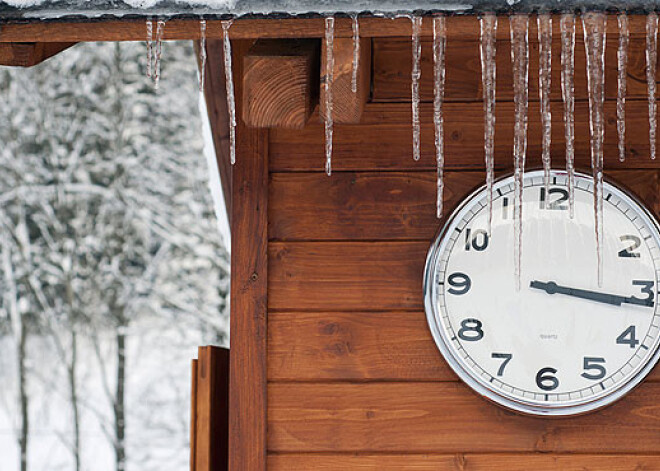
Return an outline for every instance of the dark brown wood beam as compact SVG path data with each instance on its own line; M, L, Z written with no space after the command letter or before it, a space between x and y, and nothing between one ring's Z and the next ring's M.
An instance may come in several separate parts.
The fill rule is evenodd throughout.
M74 45L76 42L11 42L9 43L0 43L0 65L8 66L29 67L36 65L66 49Z
M337 38L334 42L333 52L334 60L332 90L333 105L332 109L334 122L338 124L356 124L360 122L364 107L370 96L371 62L371 40L367 38L360 39L359 58L357 72L356 93L352 89L354 43L352 38ZM326 48L322 47L322 76L320 90L320 108L321 116L325 116L325 82L327 78L326 63Z
M284 39L280 40L258 40L243 59L243 119L247 126L265 128L274 127L300 129L304 127L313 110L318 103L318 96L320 41L305 39L301 40Z
M76 22L53 22L11 23L3 24L0 30L0 42L22 42L31 41L46 42L119 41L144 41L146 37L145 19L140 20L119 20ZM235 39L280 38L322 38L324 34L324 18L309 18L305 19L240 19L235 21L230 30L230 38ZM368 17L360 19L360 33L362 37L409 37L411 30L411 21L407 18L388 19ZM477 40L479 36L479 25L476 16L447 17L447 29L449 45L454 40ZM189 40L200 39L199 20L187 19L168 21L164 31L164 40ZM646 20L644 15L630 15L630 35L644 37ZM351 18L337 18L335 25L335 37L352 37ZM207 23L207 39L222 39L221 21L210 19ZM501 16L497 33L498 39L509 39L509 26L507 17ZM618 32L616 17L612 15L607 27L607 36L616 36ZM422 29L422 37L432 37L432 21L425 19ZM530 21L529 38L533 43L537 39L536 21ZM559 20L553 22L554 34L559 38ZM581 21L576 22L578 40L582 36Z

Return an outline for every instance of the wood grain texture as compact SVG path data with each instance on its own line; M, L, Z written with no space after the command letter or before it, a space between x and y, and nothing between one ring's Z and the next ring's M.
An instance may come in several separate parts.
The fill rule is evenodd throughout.
M246 125L254 127L275 127L298 129L304 127L314 107L318 105L320 41L315 40L261 40L257 41L243 58L243 73L242 116Z
M430 241L444 222L435 217L436 179L435 172L352 172L336 173L330 178L321 172L311 173L277 173L271 175L269 203L269 240L301 241L308 240L418 240ZM620 170L606 173L609 178L633 192L652 210L658 214L658 170ZM485 184L485 171L457 172L445 172L444 210L446 216L468 195L475 189Z
M392 102L409 102L411 98L410 81L412 54L409 39L373 39L374 80L373 89L373 101ZM446 53L446 79L445 100L459 102L482 101L481 67L479 45L477 41L448 42ZM634 38L630 40L627 76L627 99L646 99L647 93L645 51L645 38ZM497 42L496 62L497 66L496 98L500 101L513 101L511 45L509 40ZM605 69L606 100L617 100L617 36L609 37L606 50ZM431 42L422 42L420 93L421 99L428 102L433 101L433 63ZM587 100L586 60L583 40L578 36L576 44L575 67L575 96L577 100ZM560 61L561 47L560 39L558 35L553 39L552 60L552 79L551 100L561 101L561 65ZM533 41L530 45L529 83L529 101L539 101L538 82L538 43ZM557 123L561 122L562 116L557 115Z
M204 94L209 122L213 139L216 161L218 167L228 219L231 223L231 211L232 183L229 142L229 116L226 95L226 86L224 66L224 53L221 40L208 40L206 45L207 53L207 62L205 70L205 87ZM249 46L244 44L244 48Z
M76 42L57 42L53 43L35 42L23 42L19 43L0 43L0 65L7 66L31 67L73 46Z
M353 38L336 38L334 42L333 55L334 59L333 80L331 87L331 94L333 99L332 116L335 123L340 124L355 124L360 122L364 107L369 97L371 89L371 41L367 39L359 40L359 56L357 72L356 93L352 91L353 60L354 46ZM324 117L326 112L325 87L327 76L326 48L322 47L322 71L320 97L320 114Z
M410 126L411 112L409 104L369 104L365 109L359 131L351 126L335 126L333 149L333 171L360 170L435 170L435 155L432 104L422 104L420 116L422 125L421 158L417 163L412 159ZM445 163L447 169L484 169L483 144L483 108L481 103L447 103L445 107ZM636 168L660 168L660 159L649 159L648 118L648 104L641 101L628 101L626 111L627 131L626 140L627 160L623 163L619 162L618 156L615 103L607 103L605 107L605 169ZM311 118L310 124L302 130L294 131L278 129L270 134L270 171L324 171L323 127ZM512 169L513 105L510 101L496 104L495 166L499 169ZM577 167L590 168L590 140L587 102L576 103L575 121L576 131L575 149ZM529 109L528 158L527 167L541 166L541 127L537 104L531 103ZM562 103L552 103L553 121L551 154L554 167L562 168L565 164L564 128L562 121Z
M584 455L530 454L456 454L452 455L428 454L323 454L271 454L268 458L269 469L274 471L305 470L332 471L337 470L382 471L532 471L635 471L660 469L660 457L656 455L623 456L619 455Z
M145 19L124 20L85 21L68 21L5 23L0 34L0 42L21 42L40 41L44 42L81 41L144 41L145 35ZM298 18L296 19L237 19L231 29L230 34L233 39L283 38L322 38L324 34L324 18ZM404 17L394 19L370 17L360 19L360 33L362 37L410 37L411 21ZM479 24L476 16L459 16L447 17L447 29L449 36L449 41L470 39L474 40L479 37ZM168 21L164 33L164 40L187 40L200 39L199 19L178 19ZM643 37L645 33L645 17L641 15L630 15L630 28L631 36ZM352 37L351 18L337 18L335 24L335 37ZM222 37L221 21L216 20L207 20L207 38L218 39ZM506 40L509 36L509 23L506 16L500 16L497 34L498 40ZM619 31L613 14L607 25L607 37L615 37ZM432 37L432 21L425 19L421 34L425 37ZM533 40L537 35L535 21L530 21L529 37ZM554 35L558 36L559 30L558 16L553 23ZM578 38L583 35L579 20L576 24L576 34Z
M232 173L232 207L231 229L232 237L231 266L231 307L230 326L232 334L230 338L231 357L230 372L230 408L229 471L260 471L266 468L266 412L267 406L266 383L267 379L266 362L267 330L266 319L268 263L267 250L268 162L268 131L247 127L239 120L237 131L236 163ZM237 97L241 96L242 81L236 79L242 77L242 55L248 50L249 42L235 42L234 47L234 69ZM242 103L237 102L237 113L241 112Z
M191 362L191 391L190 436L190 471L197 471L196 458L197 428L197 402L198 378L197 374L198 368L198 360L194 358Z
M353 242L287 243L275 242L269 244L268 255L269 262L268 279L268 309L364 310L421 309L422 305L421 283L428 242Z
M269 314L268 335L268 376L270 382L302 381L306 382L349 381L457 381L457 378L440 354L431 336L424 311L409 312L278 312ZM660 366L652 370L646 381L660 382Z
M469 451L473 453L504 452L607 453L626 453L655 454L660 436L660 383L645 383L629 394L625 399L597 413L565 419L551 419L524 417L506 411L473 394L461 383L415 383L303 384L274 383L269 385L268 448L276 452L391 452L414 453L457 453Z
M195 425L195 441L192 447L195 453L193 461L195 471L221 471L227 469L228 452L229 386L229 350L223 348L207 346L198 348L198 359L196 363L196 395L193 421Z

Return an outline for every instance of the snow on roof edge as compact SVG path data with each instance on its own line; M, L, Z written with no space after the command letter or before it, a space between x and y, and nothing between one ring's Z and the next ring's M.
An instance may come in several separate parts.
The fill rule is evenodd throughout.
M373 16L394 16L415 13L479 14L485 12L501 13L551 11L556 12L594 10L627 11L631 13L641 13L660 8L660 0L620 0L616 1L596 0L469 0L462 2L458 0L424 0L413 3L405 0L355 0L145 0L0 0L0 21L23 20L107 19L120 18L159 18L196 17L215 18L270 17L274 18L295 17L309 17L336 14L359 14Z

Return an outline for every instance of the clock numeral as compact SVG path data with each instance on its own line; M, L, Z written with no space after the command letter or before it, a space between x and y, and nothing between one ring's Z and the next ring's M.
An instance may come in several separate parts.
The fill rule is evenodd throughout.
M557 373L557 369L550 367L545 367L538 371L536 378L536 383L539 388L545 391L551 391L555 389L559 386L559 382L558 378L552 375Z
M448 282L451 286L448 290L449 294L460 295L466 294L470 290L471 286L471 280L468 275L460 272L450 274L448 278Z
M465 341L477 341L482 339L484 335L482 328L483 325L482 322L477 319L473 318L468 318L461 321L461 327L458 333L458 337Z
M586 379L593 380L598 380L604 378L606 374L606 368L599 363L605 363L605 359L601 357L584 357L583 362L583 369L586 371L580 375ZM595 373L587 373L588 369L597 372Z
M641 240L638 236L632 235L624 235L619 237L622 242L631 242L632 244L618 252L618 256L622 258L637 258L642 257L640 253L635 252L641 245Z
M509 353L492 353L492 358L504 360L500 366L497 372L497 376L502 376L507 365L511 360L513 355Z
M637 280L633 280L632 283L633 286L641 286L641 293L648 295L644 298L639 298L633 297L636 299L646 302L646 305L651 307L653 306L654 294L653 289L654 285L654 281Z
M634 325L631 325L618 336L615 343L620 344L629 345L631 349L634 348L640 343L636 336L636 329Z
M563 188L550 188L548 192L548 197L546 203L546 192L544 187L540 187L540 194L539 209L558 210L568 210L569 208L567 204L566 204L569 198L569 195L567 190ZM552 195L559 195L558 198L551 201Z
M489 241L489 236L485 230L479 229L474 230L474 235L472 230L468 228L465 231L465 250L470 252L471 248L477 251L484 251L488 247Z

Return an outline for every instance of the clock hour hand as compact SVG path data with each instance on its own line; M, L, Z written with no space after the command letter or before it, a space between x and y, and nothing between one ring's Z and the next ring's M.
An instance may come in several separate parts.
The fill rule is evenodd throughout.
M536 289L542 290L549 294L561 294L613 305L619 306L623 303L638 304L648 306L647 300L642 300L632 297L628 297L573 288L562 286L552 281L544 282L535 280L530 282L530 287Z

